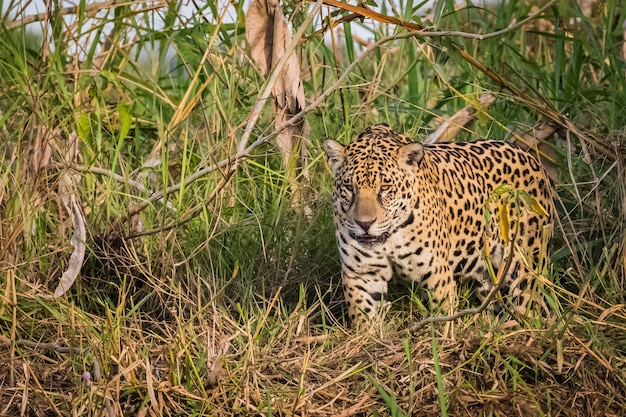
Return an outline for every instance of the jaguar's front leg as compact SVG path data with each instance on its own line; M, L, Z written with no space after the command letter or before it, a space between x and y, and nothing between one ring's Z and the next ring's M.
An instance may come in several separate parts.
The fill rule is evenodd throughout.
M360 266L357 271L349 265L342 264L342 280L345 299L348 305L348 312L352 326L356 327L358 323L368 323L380 310L381 304L386 303L385 299L387 295L388 283L392 275L392 270L390 266L384 265Z

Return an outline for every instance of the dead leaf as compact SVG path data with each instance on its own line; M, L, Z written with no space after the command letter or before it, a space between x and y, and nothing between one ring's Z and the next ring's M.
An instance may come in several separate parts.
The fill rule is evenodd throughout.
M85 254L86 229L84 216L78 200L78 194L76 189L76 185L80 180L80 175L67 169L59 175L59 185L58 192L61 203L71 218L74 230L70 243L74 249L70 257L68 267L61 277L58 285L53 296L58 297L62 295L72 286L81 270ZM75 163L78 156L78 135L73 131L69 139L69 148L65 160L67 165Z
M35 142L33 146L31 159L29 163L30 175L32 179L38 178L40 172L41 172L50 164L52 152L49 142L51 137L59 135L59 131L55 129L51 133L45 125L41 125L36 127L35 126L34 138Z
M283 37L286 29L281 29L281 22L286 26L286 22L282 11L278 6L277 0L258 0L252 2L246 15L246 38L250 47L250 56L257 66L261 75L267 76L272 68L272 58L275 45L280 50L280 46L276 44L274 33L275 26L279 27L276 38ZM283 50L285 46L283 43Z
M251 5L246 16L246 38L250 47L250 56L263 76L268 76L286 51L291 42L291 38L285 17L279 5L277 0L254 0ZM296 54L291 54L272 87L273 106L276 127L282 126L285 122L305 108L305 98L304 91L300 77L300 67ZM293 188L297 185L295 181L300 174L302 169L306 164L306 152L309 127L305 119L282 130L277 137L277 142L283 154L283 161ZM299 196L294 195L294 200L298 200Z
M436 130L425 139L424 144L430 144L451 141L460 131L467 128L477 117L480 111L485 111L487 107L495 101L495 97L488 93L482 95L478 101L478 102L467 106L457 112L451 117L443 122Z
M220 348L214 358L211 366L208 370L207 376L206 377L207 387L213 387L217 385L218 379L219 374L222 369L222 361L223 357L226 353L230 346L230 342L225 342Z
M31 212L25 223L24 230L27 235L34 235L36 228L36 219L39 215L42 209L44 203L49 197L49 191L45 179L45 173L51 162L52 158L52 149L50 143L57 139L60 134L59 129L50 129L46 124L39 124L34 118L32 122L29 126L30 131L29 136L25 150L20 156L21 160L26 160L29 162L22 165L22 177L25 184L29 190L29 204Z
M146 384L148 392L148 396L150 400L152 410L158 415L159 405L157 398L155 394L153 383L153 378L151 366L149 358L145 357Z

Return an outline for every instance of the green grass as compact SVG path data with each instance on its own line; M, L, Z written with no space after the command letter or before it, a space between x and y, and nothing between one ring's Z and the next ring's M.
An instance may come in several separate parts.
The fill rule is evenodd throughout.
M624 294L626 278L626 185L623 156L626 143L626 71L620 2L607 0L585 16L576 4L557 2L534 21L493 38L481 40L459 36L402 38L368 49L358 43L360 19L328 45L321 36L307 37L297 48L308 105L327 93L306 115L311 127L305 173L311 191L303 204L292 204L290 183L275 142L261 140L231 175L224 165L206 170L235 154L256 100L266 83L245 56L245 10L208 1L188 19L180 14L181 3L123 5L94 14L82 10L75 20L66 20L53 8L45 40L14 23L12 13L20 2L3 2L9 11L0 28L0 405L0 415L166 415L170 416L289 415L501 415L622 415L626 413L626 312ZM554 152L559 215L550 268L541 279L537 316L517 326L488 312L409 336L407 328L429 311L420 291L394 286L393 305L384 322L355 333L347 328L331 214L330 174L321 151L321 140L328 137L346 141L370 124L385 122L422 140L445 119L488 92L497 99L458 139L506 138L544 121L558 128L545 144ZM421 2L384 3L383 13L439 30L484 34L503 29L535 12L532 1L514 0L489 8L440 2L430 16L414 17ZM78 132L80 157L68 166L79 178L75 194L87 222L86 256L79 278L64 297L51 298L70 257L73 225L58 196L72 132ZM291 2L281 4L295 28L306 18L314 4ZM270 104L264 107L248 145L274 130ZM378 23L365 29L377 40L407 31L396 25ZM462 51L502 78L499 85L463 55ZM82 379L84 370L92 374L92 386L85 386ZM226 23L217 17L226 12L234 17ZM348 14L333 7L334 19ZM322 29L318 21L306 34ZM331 88L345 74L339 88Z

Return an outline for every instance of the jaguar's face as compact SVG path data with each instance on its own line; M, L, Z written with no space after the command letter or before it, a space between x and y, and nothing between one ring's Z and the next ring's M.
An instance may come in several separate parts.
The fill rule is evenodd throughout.
M341 222L352 238L363 244L384 243L389 236L394 217L400 205L399 200L400 194L392 179L379 174L374 180L366 183L359 180L361 172L352 172L348 169L344 178L334 182L340 210ZM373 176L370 172L369 176Z
M347 231L348 235L363 245L368 246L384 243L398 225L405 221L410 214L412 193L414 182L412 171L415 167L406 163L406 148L417 145L421 151L421 145L415 144L408 145L376 134L367 135L367 130L356 141L345 147L336 141L326 141L324 145L334 177L333 195L335 204L334 208L340 224Z

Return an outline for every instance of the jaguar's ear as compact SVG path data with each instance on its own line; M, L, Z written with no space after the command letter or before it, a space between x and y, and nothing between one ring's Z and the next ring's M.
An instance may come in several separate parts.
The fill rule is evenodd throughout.
M340 143L332 139L328 139L323 142L323 148L327 156L329 165L333 173L334 173L343 162L345 153L345 147Z
M419 166L424 156L424 148L422 144L416 143L413 143L402 146L398 152L398 157L400 166L406 169L414 169Z

